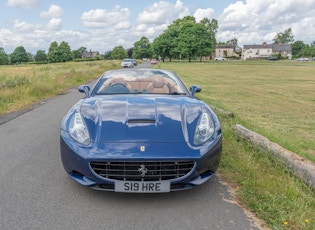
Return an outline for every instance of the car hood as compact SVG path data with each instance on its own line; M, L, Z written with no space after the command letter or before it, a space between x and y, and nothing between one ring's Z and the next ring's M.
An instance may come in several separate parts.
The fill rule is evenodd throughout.
M81 111L89 131L92 142L103 142L111 143L116 142L125 143L160 142L169 143L190 142L193 137L196 125L202 110L201 101L184 96L164 96L156 97L135 95L133 96L126 96L120 95L116 96L96 97L84 99L81 105Z

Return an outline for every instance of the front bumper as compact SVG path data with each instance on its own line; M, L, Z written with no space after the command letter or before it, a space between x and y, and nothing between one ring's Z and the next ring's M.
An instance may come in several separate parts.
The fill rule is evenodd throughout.
M134 66L130 65L121 65L121 68L132 68Z
M152 149L157 149L160 153L159 155L154 152L151 156L149 152L144 156L136 153L136 149L128 149L124 155L119 153L103 154L103 155L92 147L77 146L75 142L69 137L67 132L61 131L60 144L61 157L64 168L71 178L82 185L98 190L115 191L115 180L106 178L99 175L91 168L90 162L95 161L106 161L110 162L125 161L149 162L160 161L194 161L195 163L190 172L183 176L169 180L170 182L170 191L185 190L203 184L213 176L219 165L221 157L222 147L222 137L221 135L211 141L207 146L200 149L193 149L178 143L158 143L152 144ZM170 153L162 153L162 150L170 150L181 152L181 154L175 154L173 158ZM123 144L118 144L120 149L124 148Z

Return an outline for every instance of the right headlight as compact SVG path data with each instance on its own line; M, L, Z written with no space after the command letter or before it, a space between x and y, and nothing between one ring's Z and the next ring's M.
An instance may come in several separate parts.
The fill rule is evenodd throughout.
M86 145L88 145L90 142L90 136L86 125L80 113L78 112L76 112L72 117L70 121L69 128L69 133L72 138L81 144Z
M194 139L194 144L196 145L200 145L204 143L208 140L210 139L210 138L214 133L215 129L214 128L214 124L211 115L207 113L202 113L202 115L201 115L195 130Z

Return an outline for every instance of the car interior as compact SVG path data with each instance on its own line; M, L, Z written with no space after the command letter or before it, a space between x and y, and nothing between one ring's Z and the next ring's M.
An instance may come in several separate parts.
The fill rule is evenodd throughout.
M177 90L175 82L160 75L154 75L144 78L139 78L132 80L126 80L122 78L110 78L106 80L96 93L98 94L120 94L137 93L141 93L164 94L176 94Z

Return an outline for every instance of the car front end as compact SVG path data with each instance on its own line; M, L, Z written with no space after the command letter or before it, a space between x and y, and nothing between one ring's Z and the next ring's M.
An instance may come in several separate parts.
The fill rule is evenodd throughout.
M182 84L180 80L176 78L173 82L167 77L163 80L168 84L164 88L162 76L168 76L168 73L157 70L148 70L154 76L144 77L135 80L135 71L139 75L148 71L132 70L132 77L133 81L122 82L121 76L128 70L120 70L123 72L112 72L98 82L90 95L88 86L79 87L79 92L86 92L86 97L77 102L65 115L61 124L60 141L60 149L62 162L65 170L72 179L81 184L94 189L119 192L146 193L155 193L189 189L202 184L212 177L219 166L222 150L222 134L219 119L209 106L194 97L194 93L201 91L201 87L192 87L190 94L187 88L174 87ZM149 93L155 90L153 86L158 88L157 93ZM113 78L114 73L118 75L118 79ZM156 75L160 73L160 78Z
M134 62L130 59L126 59L122 61L121 64L121 68L130 68L134 67Z
M79 146L72 140L66 132L62 132L60 145L64 167L72 179L81 184L96 189L101 190L121 192L141 192L145 193L154 192L165 192L188 189L202 184L212 177L218 166L221 158L222 144L222 139L221 135L211 141L205 146L199 149L192 149L181 144L167 143L114 143L102 144L102 147L98 146ZM107 151L100 151L101 148Z

